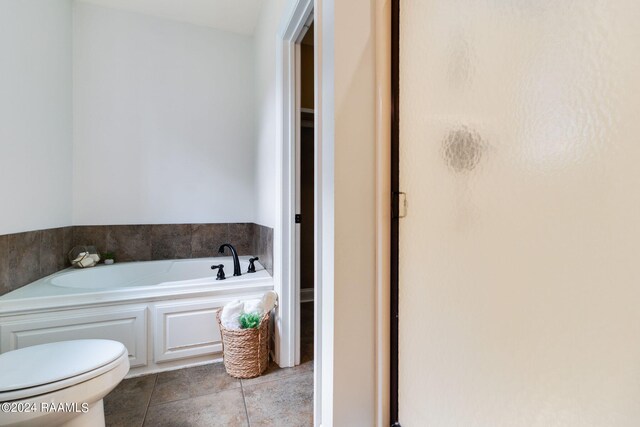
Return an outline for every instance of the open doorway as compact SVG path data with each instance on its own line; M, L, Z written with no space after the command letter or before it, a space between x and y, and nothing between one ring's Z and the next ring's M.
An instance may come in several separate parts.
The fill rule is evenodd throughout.
M314 28L311 18L305 26L305 31L300 42L297 47L297 86L298 90L297 103L298 128L296 164L296 220L297 276L300 292L299 356L298 363L304 363L313 359L314 345L314 252L315 248L314 227L314 214L315 210L314 199L315 180L314 155L315 150L314 121Z
M279 224L274 231L274 286L280 297L279 315L276 321L276 359L281 367L295 367L298 372L311 368L313 372L313 399L314 425L321 425L322 403L322 322L321 315L322 295L318 286L323 264L321 254L322 240L320 211L323 204L318 176L321 153L319 144L321 124L320 106L321 102L318 74L321 59L314 17L314 0L298 0L292 3L290 11L284 15L279 36L278 63L278 73L281 77L277 107L282 119L279 123L278 134L279 139L276 170L279 183L276 194Z

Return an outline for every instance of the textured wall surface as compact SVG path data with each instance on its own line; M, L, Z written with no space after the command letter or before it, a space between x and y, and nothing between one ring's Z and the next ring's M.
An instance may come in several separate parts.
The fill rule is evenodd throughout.
M254 222L255 212L254 74L253 41L251 37L84 3L74 5L73 60L74 180L73 225Z
M69 266L67 254L75 245L94 245L99 252L114 252L118 262L194 258L203 258L216 256L229 256L230 252L226 250L224 255L217 254L219 246L224 243L232 243L240 255L254 255L259 256L261 264L273 275L273 229L251 223L220 223L218 224L175 224L78 226L41 230L0 236L0 295L51 274Z
M319 369L322 385L316 389L322 397L315 402L321 405L322 417L319 421L325 426L375 426L375 296L376 276L375 263L376 228L375 193L376 189L375 136L376 121L375 112L376 95L375 66L376 51L374 0L323 0L316 31L320 31L323 42L316 46L320 55L321 116L319 150L322 161L318 165L321 211L320 216L322 243L320 250L320 280L316 294L321 302L322 365Z
M0 235L0 295L4 294L31 282L56 272L68 266L67 255L72 247L72 227L57 228L4 235Z
M254 36L254 93L255 121L254 125L255 133L255 193L256 213L255 222L270 227L274 227L276 222L276 199L275 195L276 185L276 141L277 108L276 101L277 90L276 61L277 32L279 31L280 20L286 5L290 4L293 0L263 0L263 4Z
M550 1L401 0L400 81L401 189L408 193L409 213L400 223L400 423L409 426L637 426L640 419L640 309L640 273L637 258L640 251L640 150L639 139L640 86L640 3L632 0L563 2Z
M22 0L1 0L0 6L0 235L70 225L72 208L72 124L71 109L72 97L71 0L26 1Z

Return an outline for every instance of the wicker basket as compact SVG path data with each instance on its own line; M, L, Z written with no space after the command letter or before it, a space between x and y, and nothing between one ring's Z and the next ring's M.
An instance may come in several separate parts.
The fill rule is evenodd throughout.
M258 327L250 329L228 329L223 326L220 319L221 310L218 310L216 317L222 334L223 352L223 357L225 368L228 374L237 378L252 378L260 375L266 370L269 360L269 325L270 313L266 313L262 318Z

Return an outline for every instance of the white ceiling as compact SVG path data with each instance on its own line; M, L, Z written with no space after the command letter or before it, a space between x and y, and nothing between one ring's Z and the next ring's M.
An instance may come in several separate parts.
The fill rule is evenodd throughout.
M262 0L76 0L84 2L151 15L155 16L214 28L246 35L252 35L255 29L260 12Z

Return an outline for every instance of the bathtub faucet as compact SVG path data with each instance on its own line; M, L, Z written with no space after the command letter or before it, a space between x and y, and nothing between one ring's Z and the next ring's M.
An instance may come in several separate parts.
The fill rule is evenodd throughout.
M234 265L234 272L233 276L241 276L241 273L240 264L237 252L235 248L231 244L227 243L224 244L219 247L218 253L223 254L224 252L224 248L227 247L229 248L232 254Z

